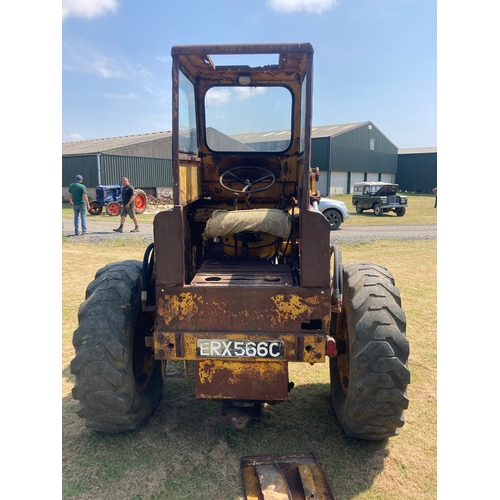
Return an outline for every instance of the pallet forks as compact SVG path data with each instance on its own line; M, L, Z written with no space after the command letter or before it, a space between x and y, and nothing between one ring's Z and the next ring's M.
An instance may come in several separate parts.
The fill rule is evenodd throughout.
M283 455L271 455L243 457L240 464L245 494L245 500L336 500L324 475L312 452Z

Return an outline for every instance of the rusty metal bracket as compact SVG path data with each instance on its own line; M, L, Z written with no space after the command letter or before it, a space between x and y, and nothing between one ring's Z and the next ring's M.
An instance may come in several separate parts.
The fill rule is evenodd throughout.
M161 360L161 365L162 377L164 381L171 380L185 380L189 377L188 362L187 360L183 360L183 374L177 374L179 373L173 374L167 373L167 364L170 360ZM173 361L176 363L179 361ZM169 362L172 363L172 361Z

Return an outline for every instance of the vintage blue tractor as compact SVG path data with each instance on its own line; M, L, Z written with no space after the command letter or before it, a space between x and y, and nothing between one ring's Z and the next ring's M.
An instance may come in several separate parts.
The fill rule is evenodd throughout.
M119 216L122 206L121 185L96 185L96 200L90 202L90 209L88 210L91 215L100 215L104 206L109 216ZM147 206L147 197L145 192L140 189L135 189L135 208L137 214L142 214L145 210Z

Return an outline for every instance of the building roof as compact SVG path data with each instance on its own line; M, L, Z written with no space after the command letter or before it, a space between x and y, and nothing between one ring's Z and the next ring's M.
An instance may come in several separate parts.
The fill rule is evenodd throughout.
M116 137L73 142L62 143L62 156L83 155L105 153L111 153L123 147L151 142L159 141L171 138L171 131L160 131L151 133ZM366 125L371 125L376 128L371 121L334 125L316 126L312 126L312 138L319 138L334 137ZM231 136L234 139L246 143L276 141L283 140L290 131L277 131L263 132L251 134L239 134ZM437 148L416 148L412 149L399 149L398 154L428 153L437 152ZM383 133L388 141L392 143Z
M62 155L82 155L104 153L109 153L117 149L127 146L163 140L171 137L171 131L160 131L151 133L116 137L64 143L62 145Z
M238 134L232 135L233 138L245 144L270 142L279 141L290 141L290 130L280 130L278 131L273 131ZM337 136L365 125L371 124L371 122L363 122L347 124L320 126L312 127L312 138L323 138Z
M414 154L433 153L437 153L437 147L425 147L423 148L408 148L400 149L398 150L398 154Z
M318 126L312 126L312 138L318 138L333 137L355 129L365 125L373 124L369 121L365 122L361 122L355 123L334 125Z
M366 121L364 122L360 122L347 124L333 125L322 126L312 127L312 138L319 138L334 137L342 134L356 129L362 127L366 126L375 128L385 139L397 149L396 145L370 121Z

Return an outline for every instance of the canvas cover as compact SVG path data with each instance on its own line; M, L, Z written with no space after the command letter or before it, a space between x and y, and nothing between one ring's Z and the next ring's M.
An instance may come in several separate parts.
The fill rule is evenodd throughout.
M220 210L214 210L212 216L207 222L204 234L204 239L226 236L247 231L268 233L287 240L291 232L292 218L290 214L277 209L252 209L250 210L236 210L232 211Z

